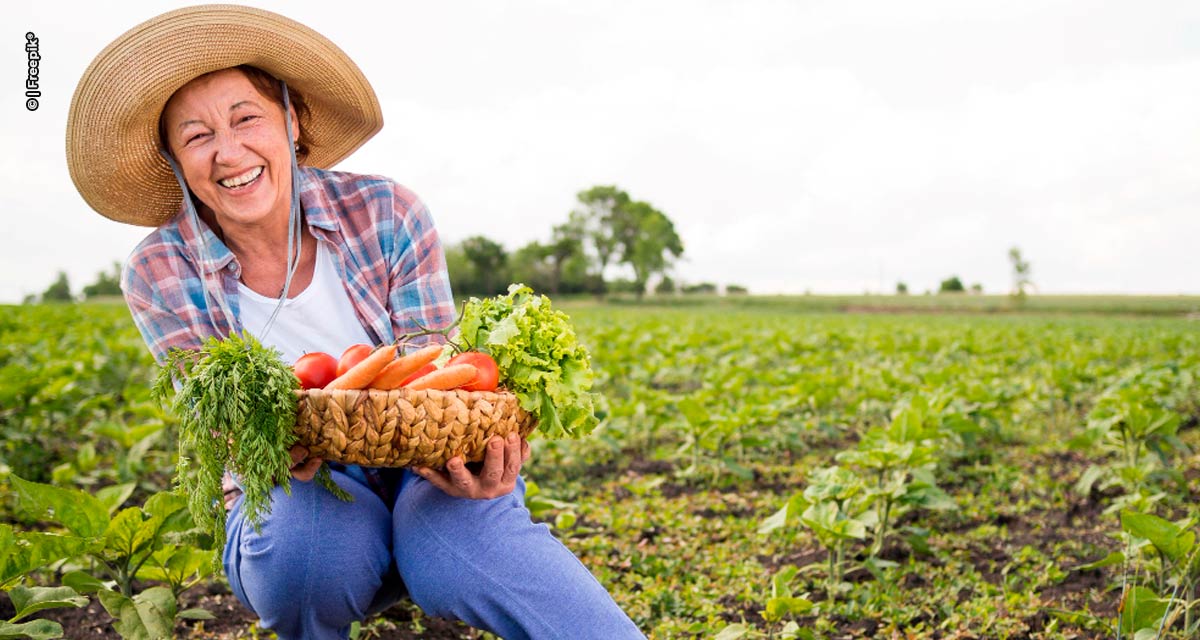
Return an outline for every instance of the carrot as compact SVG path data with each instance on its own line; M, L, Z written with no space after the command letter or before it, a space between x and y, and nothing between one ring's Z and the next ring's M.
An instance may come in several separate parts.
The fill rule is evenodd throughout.
M393 345L385 345L377 349L361 361L324 387L325 390L346 389L364 389L386 365L395 358L397 347Z
M389 390L399 388L408 377L420 368L436 359L443 352L443 345L433 344L398 358L386 365L367 386L372 389Z
M466 364L457 364L438 369L419 378L410 383L406 388L414 390L449 390L472 381L478 374L478 370L474 365Z
M415 380L427 374L437 370L437 367L432 362L424 365L411 374L400 383L400 387L406 387Z

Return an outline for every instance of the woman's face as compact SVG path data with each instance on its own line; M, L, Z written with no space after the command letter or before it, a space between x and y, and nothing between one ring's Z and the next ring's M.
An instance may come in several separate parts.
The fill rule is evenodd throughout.
M213 211L222 227L233 225L259 225L288 216L291 192L291 163L283 110L280 105L260 93L240 70L226 69L194 79L178 91L165 106L163 115L168 145L180 166L190 190ZM292 120L292 139L299 136L298 125L293 111Z

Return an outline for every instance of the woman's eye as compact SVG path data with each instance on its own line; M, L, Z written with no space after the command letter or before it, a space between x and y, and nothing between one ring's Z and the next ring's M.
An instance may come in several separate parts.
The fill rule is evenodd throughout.
M185 144L190 144L208 135L207 133L198 133L191 136L186 139Z
M250 121L250 120L258 118L260 116L254 115L249 115L242 117L239 121L239 123L242 123Z

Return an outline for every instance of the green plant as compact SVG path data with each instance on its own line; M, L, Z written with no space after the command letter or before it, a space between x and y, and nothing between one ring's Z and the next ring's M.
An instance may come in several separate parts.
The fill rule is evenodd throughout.
M1169 637L1163 634L1173 633L1179 623L1179 638L1192 638L1200 634L1200 620L1194 616L1193 609L1200 605L1197 584L1200 579L1200 545L1192 528L1197 524L1194 517L1175 523L1147 513L1124 511L1120 514L1122 529L1128 540L1125 562L1127 572L1130 564L1137 564L1139 576L1149 572L1148 586L1144 584L1129 586L1126 575L1119 624L1122 632L1138 634L1139 638L1148 635L1144 631L1153 630L1152 638ZM1138 562L1128 556L1135 551Z
M212 575L210 553L198 545L212 544L210 539L198 537L184 498L167 491L149 496L144 505L119 509L133 491L132 484L108 486L93 495L83 491L30 482L10 474L8 479L24 512L42 522L65 527L66 533L9 532L13 540L1 566L0 585L63 560L79 568L62 576L63 585L79 593L94 593L116 621L113 625L124 638L164 637L159 631L172 629L175 618L206 618L212 615L202 610L177 611L176 601L182 592ZM134 594L135 580L165 582L169 586L154 586Z
M780 570L772 577L770 596L765 603L765 607L761 614L768 623L773 625L781 622L790 616L802 615L811 611L814 607L814 603L803 596L794 595L792 584L799 570L794 566L789 566ZM797 625L793 622L790 628L785 628L784 632L795 632Z
M835 456L838 461L860 469L865 480L863 499L866 508L874 508L873 527L875 536L868 555L876 556L882 549L896 519L912 508L951 510L956 508L956 503L937 486L935 477L939 454L946 446L947 436L931 418L929 404L919 395L900 406L887 428L878 427L869 430L860 441L856 450L841 452Z
M290 494L291 445L296 441L295 421L299 381L276 349L263 346L253 335L233 333L223 340L211 336L198 351L171 349L154 383L154 396L162 402L171 394L174 381L181 380L170 405L180 424L180 451L189 452L195 459L181 455L177 467L176 479L187 498L187 505L198 526L213 537L215 550L224 547L226 515L222 499L222 477L227 469L238 477L244 496L242 513L257 531L270 508L269 494L277 484ZM327 464L323 464L316 478L329 491L345 501L352 498L332 481Z
M30 638L37 640L63 637L63 630L60 623L43 619L33 620L18 624L19 621L39 611L55 608L85 606L88 600L69 587L28 587L17 585L7 589L16 613L6 621L0 620L0 639L21 638ZM3 540L4 534L0 528L0 543L10 544Z
M1152 388L1175 376L1163 377L1163 369L1138 369L1124 376L1103 392L1088 415L1086 431L1075 441L1078 446L1098 445L1113 458L1110 462L1092 465L1080 476L1075 488L1081 495L1088 495L1094 486L1102 490L1114 486L1120 486L1125 493L1112 502L1106 512L1111 513L1126 509L1146 511L1167 496L1163 484L1169 479L1181 484L1182 478L1172 467L1172 457L1175 452L1187 450L1177 436L1181 421L1179 413L1157 405L1156 398L1163 397Z
M796 521L811 530L828 554L827 591L831 598L841 589L847 545L850 541L866 538L868 529L875 524L875 513L864 509L865 504L860 498L866 488L862 479L851 471L840 467L828 467L814 470L809 476L808 485L804 491L793 495L786 505L761 524L758 530L760 534L767 534Z

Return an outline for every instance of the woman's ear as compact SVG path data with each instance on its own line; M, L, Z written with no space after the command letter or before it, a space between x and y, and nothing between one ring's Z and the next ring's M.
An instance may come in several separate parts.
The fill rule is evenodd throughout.
M293 142L297 144L299 136L299 126L298 117L296 113L294 105L290 104L288 106L291 119L291 137Z

